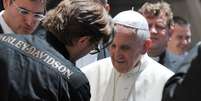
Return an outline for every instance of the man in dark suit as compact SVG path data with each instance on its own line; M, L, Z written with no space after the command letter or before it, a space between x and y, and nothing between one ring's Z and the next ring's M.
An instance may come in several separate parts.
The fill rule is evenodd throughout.
M7 101L8 93L8 68L5 67L7 66L4 60L0 59L0 65L1 63L0 68L0 91L1 89L0 94L0 101Z
M201 86L200 88L201 82L200 78L201 72L201 44L199 44L197 49L198 55L193 60L191 63L190 67L188 67L182 68L182 71L179 71L171 78L169 80L166 84L165 89L164 87L163 97L162 101L200 101L201 99Z

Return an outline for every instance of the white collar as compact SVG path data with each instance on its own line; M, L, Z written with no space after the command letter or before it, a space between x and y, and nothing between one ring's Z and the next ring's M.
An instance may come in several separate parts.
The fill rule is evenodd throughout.
M183 61L184 57L189 53L187 52L183 53L185 54L178 55L171 52L167 50L166 53L166 59L169 59L170 62L179 61Z
M4 10L3 9L0 13L0 22L2 29L5 34L9 34L7 33L11 34L14 33L9 26L8 26L3 17Z
M158 62L159 62L159 56L155 57L151 57L152 59Z

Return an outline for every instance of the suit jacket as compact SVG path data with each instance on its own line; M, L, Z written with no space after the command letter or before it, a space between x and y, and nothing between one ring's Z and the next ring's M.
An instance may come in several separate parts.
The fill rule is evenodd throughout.
M198 54L195 59L191 62L190 67L185 68L181 71L179 71L169 80L168 81L165 87L163 94L163 100L161 101L200 101L201 99L201 86L200 88L201 82L200 78L201 74L201 45L199 45L198 48Z
M163 65L164 65L164 59L166 55L166 51L164 51L159 57L159 63Z

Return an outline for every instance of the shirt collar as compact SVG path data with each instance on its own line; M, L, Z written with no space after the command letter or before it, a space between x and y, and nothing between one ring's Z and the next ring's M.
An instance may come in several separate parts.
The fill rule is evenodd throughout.
M158 62L159 60L159 56L155 57L151 57L152 59Z
M0 13L0 22L2 29L5 34L13 34L14 33L9 26L8 26L3 17L3 15L5 11L3 9Z
M167 51L166 55L167 53L167 58L168 58L170 62L183 60L184 58L187 54L187 52L183 53L185 54L178 55L173 53L169 51Z
M68 60L70 60L69 57L70 59L69 54L64 44L59 41L51 32L47 32L46 34L46 38L47 42L53 46L54 48L55 49L61 54ZM75 64L72 60L71 62L75 65Z

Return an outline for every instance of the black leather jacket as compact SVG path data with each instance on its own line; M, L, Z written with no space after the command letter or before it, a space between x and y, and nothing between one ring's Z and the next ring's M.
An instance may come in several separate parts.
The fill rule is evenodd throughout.
M74 76L73 74L69 80L68 78L69 84L69 91L70 97L72 101L90 101L91 96L90 92L90 88L88 80L84 74L84 73L81 72L79 68L75 67L75 63L74 62L72 68L69 68L75 71ZM43 40L45 40L55 49L67 60L69 60L69 54L66 50L65 46L54 37L50 32L46 32L42 26L39 26L35 32L33 33L34 35L39 37ZM71 63L72 65L72 62Z
M62 53L65 47L59 47L63 45L58 45L58 48L56 48L56 45L52 45L52 43L57 43L56 38L55 40L53 36L49 41L45 41L40 38L36 36L30 36L28 35L24 36L14 35L10 35L0 34L0 60L4 60L6 65L8 69L8 81L9 85L8 98L9 101L89 101L90 95L89 83L84 74L78 69L72 63L66 59Z

